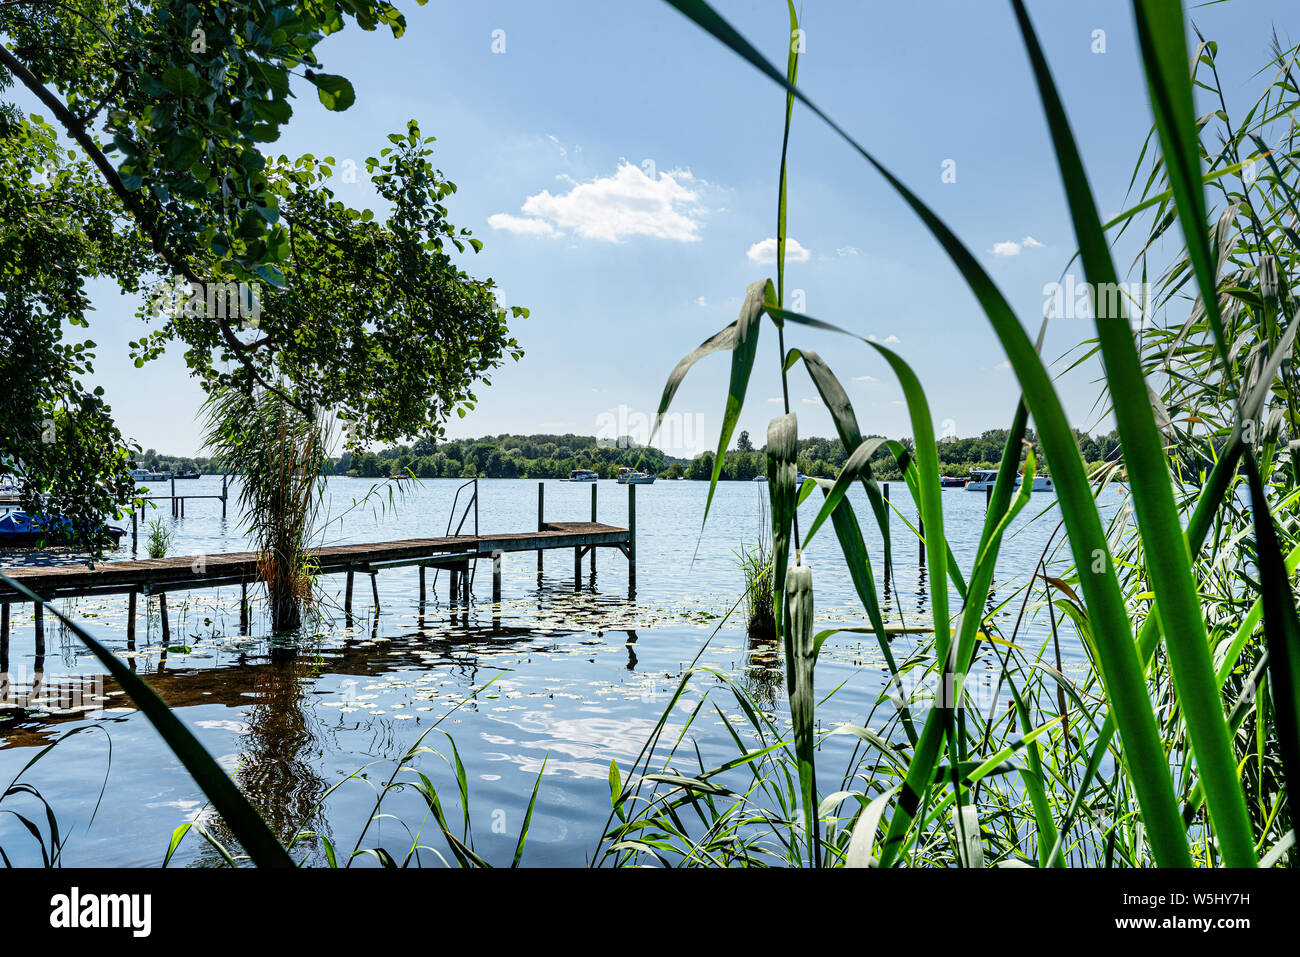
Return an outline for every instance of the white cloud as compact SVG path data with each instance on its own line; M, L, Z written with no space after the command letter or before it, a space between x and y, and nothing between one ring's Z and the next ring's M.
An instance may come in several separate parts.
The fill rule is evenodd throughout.
M772 236L750 246L747 252L748 259L757 264L774 264L777 260L777 239ZM786 262L804 262L811 258L811 252L800 244L797 240L787 237L785 251Z
M810 405L819 405L824 404L822 399L818 397L806 397L801 399L802 403Z
M490 216L488 220L490 226L495 229L500 229L517 234L528 235L551 236L557 234L554 228L549 222L539 219L519 217L503 213L497 213Z
M851 245L840 247L836 250L837 255L841 257L852 256L856 256L860 254L860 250L856 247Z
M1013 257L1019 255L1023 249L1036 248L1044 248L1044 244L1032 236L1026 236L1019 242L1008 240L995 243L990 251L993 255L1003 257Z
M1009 370L1012 368L1011 364L1009 360L1004 361L999 363L993 368L1000 370Z
M889 335L882 341L873 334L867 337L868 341L881 343L887 345L898 344L902 341L895 335Z
M645 236L682 242L698 242L700 229L698 193L683 184L698 182L688 171L659 172L657 179L652 179L640 168L622 160L613 175L574 185L569 191L558 195L546 190L528 197L521 208L527 219L499 213L488 219L493 227L548 236L568 229L585 238L619 242L631 236Z
M708 304L705 296L701 295L696 299L696 304L701 307L707 307Z
M873 383L879 381L877 378L869 375L864 375L853 378L856 381L867 383Z

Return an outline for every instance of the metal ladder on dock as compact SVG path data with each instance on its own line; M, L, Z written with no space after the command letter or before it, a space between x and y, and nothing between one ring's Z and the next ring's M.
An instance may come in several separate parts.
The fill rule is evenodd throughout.
M477 537L480 533L479 526L478 491L478 479L474 478L467 481L457 488L450 510L445 535L460 535L468 518L470 509L473 508L474 524L473 534ZM451 530L452 524L455 518L460 496L463 491L472 486L473 491L468 500L454 534ZM469 585L471 594L477 567L477 557L472 562ZM440 567L435 567L432 585L435 596Z

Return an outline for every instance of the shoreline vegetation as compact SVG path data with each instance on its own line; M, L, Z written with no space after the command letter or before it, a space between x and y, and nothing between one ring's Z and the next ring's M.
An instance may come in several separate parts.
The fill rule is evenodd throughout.
M360 478L414 477L419 478L566 478L574 468L594 469L602 479L613 479L621 466L639 467L664 479L710 480L715 454L707 451L692 458L672 456L656 448L572 434L502 434L473 439L419 440L414 443L331 458L326 467L328 474ZM992 429L976 437L949 437L938 440L940 473L961 477L975 469L997 469L1007 439L1007 429ZM813 477L836 478L849 458L839 438L810 437L798 440L798 469ZM744 431L725 457L720 480L748 481L766 473L766 447L756 447ZM1114 431L1100 435L1075 432L1080 453L1091 475L1120 460L1119 441ZM207 473L222 471L220 458L162 456L151 448L137 459L138 466L152 470L174 470L191 466ZM882 480L902 480L902 474L893 455L883 446L872 459L872 473ZM1038 461L1036 474L1047 474L1046 463ZM1115 477L1124 479L1122 467Z

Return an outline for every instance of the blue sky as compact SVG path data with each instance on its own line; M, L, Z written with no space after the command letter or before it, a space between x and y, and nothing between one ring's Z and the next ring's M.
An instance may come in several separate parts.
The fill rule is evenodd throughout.
M735 317L747 283L776 274L762 241L775 235L776 189L784 105L782 92L666 5L652 0L537 3L494 0L490 3L401 4L409 24L403 39L349 28L318 48L327 69L353 79L359 99L345 114L328 113L300 86L293 120L273 150L364 161L412 117L437 140L435 162L460 188L449 205L452 222L473 229L486 248L461 262L472 274L494 276L509 300L532 311L513 326L527 356L495 374L473 414L448 426L455 437L512 432L599 432L624 406L624 426L654 410L666 376L680 357ZM960 0L895 3L804 0L800 86L933 206L982 261L1028 327L1036 330L1043 312L1043 286L1058 279L1075 246L1049 141L1009 3ZM913 366L927 391L937 429L967 435L1008 424L1018 393L984 315L936 243L873 171L806 111L796 107L790 158L789 234L803 251L787 265L787 291L802 290L807 313L890 343ZM1029 7L1068 109L1103 214L1118 212L1150 121L1128 3L1109 1L1067 4L1048 0ZM139 334L133 302L98 287L92 334L101 345L97 372L124 433L146 446L184 455L200 451L194 416L203 396L188 377L179 351L138 371L127 358L126 342ZM1274 24L1284 36L1296 20L1288 3L1242 0L1193 10L1195 22L1220 45L1220 67L1236 109L1254 101ZM844 339L798 329L786 343L819 350L847 386L865 431L900 436L910 433L900 391L875 351ZM729 362L719 355L698 364L677 396L678 426L667 451L685 455L715 443L725 397ZM787 28L784 2L722 2L717 9L772 59L784 63ZM779 409L776 336L767 326L741 424L759 442ZM1095 408L1097 367L1080 368L1058 382L1071 420L1082 428L1110 428ZM795 371L792 396L802 435L834 434L806 376ZM1061 318L1050 329L1045 352L1054 360L1089 333L1086 320ZM363 183L335 183L339 198L359 208L375 204ZM1093 53L1095 30L1105 30L1105 53ZM1122 272L1133 254L1127 243L1116 258ZM947 160L955 163L956 182L942 182Z

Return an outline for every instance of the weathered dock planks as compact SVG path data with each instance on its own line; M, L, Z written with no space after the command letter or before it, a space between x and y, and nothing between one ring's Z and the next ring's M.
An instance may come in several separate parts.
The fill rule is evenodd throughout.
M321 547L310 552L320 574L375 571L399 566L455 567L499 553L573 548L585 551L599 547L614 547L627 554L633 547L633 531L596 522L550 522L537 531L476 535L456 535L444 537ZM138 592L146 594L257 581L258 554L252 551L112 562L90 565L3 569L5 575L21 583L46 600L71 596ZM0 600L24 601L26 597L0 580Z

